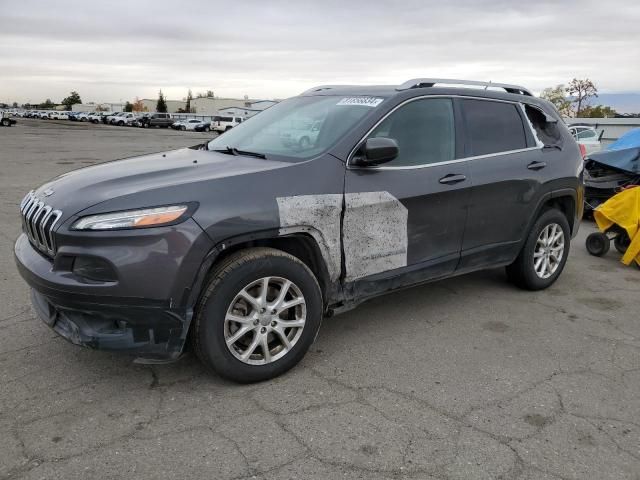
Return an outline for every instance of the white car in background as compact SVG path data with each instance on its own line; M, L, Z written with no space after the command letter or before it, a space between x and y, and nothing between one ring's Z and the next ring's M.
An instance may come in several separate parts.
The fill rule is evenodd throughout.
M217 132L222 133L240 124L244 120L240 117L215 116L211 122L211 129Z
M119 126L131 126L134 121L138 120L136 114L129 112L121 112L121 114L114 116L110 123Z
M99 112L96 112L88 114L87 119L89 121L96 124L101 122L103 117L103 114Z
M569 130L576 140L577 143L584 146L586 155L600 151L602 148L601 140L604 130L598 132L594 127L586 125L569 125Z
M171 127L183 131L195 131L196 126L203 125L201 124L208 123L201 120L195 119L186 119L176 123Z
M124 114L126 112L116 112L118 113L113 113L107 116L106 119L106 123L109 124L115 124L116 119Z
M53 112L50 114L50 118L54 120L69 120L69 117L68 112L61 111L59 112L55 111L57 112Z

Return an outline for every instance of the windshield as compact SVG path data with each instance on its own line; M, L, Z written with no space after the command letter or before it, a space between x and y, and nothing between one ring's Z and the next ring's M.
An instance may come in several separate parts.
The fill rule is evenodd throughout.
M292 161L316 156L328 149L351 128L384 100L382 98L330 96L312 96L310 97L295 97L279 103L242 123L211 141L208 145L209 150L226 150L228 146L233 149L277 156L287 157Z

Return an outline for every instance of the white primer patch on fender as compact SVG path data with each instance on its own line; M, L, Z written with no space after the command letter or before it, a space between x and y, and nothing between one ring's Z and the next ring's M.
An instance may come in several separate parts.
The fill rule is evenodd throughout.
M345 210L343 226L343 245L345 257L346 280L351 281L371 275L407 266L407 229L408 211L397 198L385 191L377 192L349 193L345 195ZM280 221L280 234L284 235L302 230L313 236L319 246L332 281L338 280L341 270L341 253L340 221L343 197L340 193L339 194L308 195L277 198Z
M292 232L291 227L310 227L307 232L315 239L321 250L331 280L335 281L339 278L341 269L340 226L343 194L326 194L324 195L308 195L277 198L280 222L280 234L283 235Z
M408 240L407 231L408 211L401 202L388 192L377 192L349 193L345 196L346 207L343 228L346 271L346 280L349 281L394 269L403 267L407 265L407 250Z

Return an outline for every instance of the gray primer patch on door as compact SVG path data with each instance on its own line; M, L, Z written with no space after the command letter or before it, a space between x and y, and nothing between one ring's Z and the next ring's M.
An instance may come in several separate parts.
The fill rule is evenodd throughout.
M277 198L280 222L280 234L284 235L296 231L300 231L300 227L309 227L303 230L313 236L320 248L331 280L335 281L340 277L341 263L340 232L340 221L343 196L339 194L325 194L323 195L308 195Z
M345 213L343 227L346 280L350 281L370 275L406 266L407 262L407 209L392 194L386 192L375 192L351 193L345 195ZM339 278L341 269L341 253L340 220L343 196L339 194L328 194L324 195L308 195L277 198L280 221L280 235L303 231L313 236L320 248L331 280L335 281Z
M351 281L356 279L406 266L407 262L407 247L408 243L407 230L408 211L401 202L388 192L376 192L348 193L345 197L346 207L343 228L346 271L346 280Z

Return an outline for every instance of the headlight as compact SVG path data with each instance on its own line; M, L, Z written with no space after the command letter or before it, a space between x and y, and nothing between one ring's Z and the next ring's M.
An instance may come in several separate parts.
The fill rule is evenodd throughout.
M188 209L188 205L178 205L174 206L170 206L117 212L87 216L79 219L70 227L74 230L107 230L151 227L169 224L179 219Z

